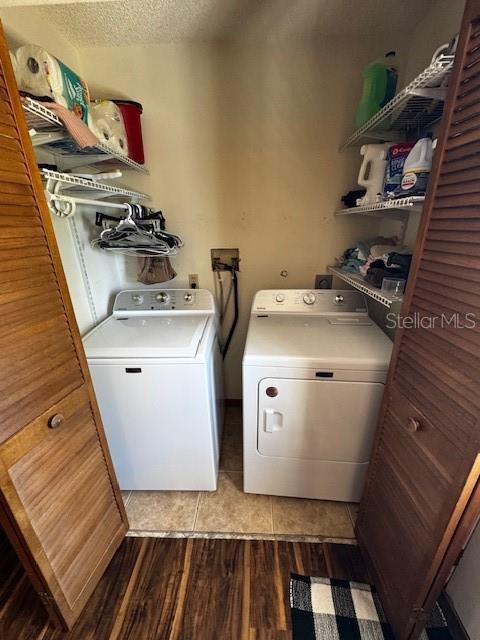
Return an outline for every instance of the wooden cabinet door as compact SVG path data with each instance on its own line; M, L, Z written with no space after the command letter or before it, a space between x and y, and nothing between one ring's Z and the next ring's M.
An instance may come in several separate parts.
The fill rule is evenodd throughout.
M126 532L127 520L108 450L54 237L41 181L28 134L4 36L0 33L0 464L0 520L53 618L68 627L72 625Z
M69 627L74 622L125 534L125 527L106 466L86 384L82 385L46 412L17 433L0 447L0 482L3 506L15 520L16 529L41 575L38 590L45 604L56 609Z
M399 640L416 638L443 584L439 578L448 574L446 563L456 560L448 553L457 530L478 479L480 470L480 53L480 0L472 0L467 3L443 121L402 315L412 326L398 329L376 441L356 529L359 542L372 570L387 614Z

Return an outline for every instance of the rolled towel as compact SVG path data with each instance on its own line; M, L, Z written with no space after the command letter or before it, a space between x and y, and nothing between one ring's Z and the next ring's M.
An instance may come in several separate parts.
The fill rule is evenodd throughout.
M101 142L106 144L118 153L128 156L128 146L126 132L124 124L123 117L119 108L113 101L103 100L102 101L91 103L89 111L89 127Z
M84 122L88 123L89 92L86 83L72 70L59 60L37 45L24 45L15 52L17 67L16 77L19 90L40 97L47 97L78 115Z

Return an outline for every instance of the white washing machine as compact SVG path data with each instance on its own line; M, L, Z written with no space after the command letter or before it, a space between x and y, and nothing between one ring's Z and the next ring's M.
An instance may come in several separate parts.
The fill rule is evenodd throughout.
M364 295L357 291L331 290L308 291L300 290L258 291L253 302L243 361L244 459L244 488L246 492L343 501L359 501L368 465L393 343L368 316Z
M123 291L117 295L112 316L93 329L84 339L84 346L112 457L120 487L125 490L216 490L222 421L222 363L217 337L217 325L213 295L207 290L163 290L143 289Z

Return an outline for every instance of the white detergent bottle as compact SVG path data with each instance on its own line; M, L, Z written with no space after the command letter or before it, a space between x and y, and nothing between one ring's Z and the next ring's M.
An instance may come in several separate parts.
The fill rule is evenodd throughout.
M417 141L404 162L403 173L398 196L402 197L418 195L425 195L432 164L433 148L431 137L424 137Z
M361 147L360 152L363 158L357 181L360 186L366 188L366 193L362 198L357 201L357 205L365 205L374 203L381 199L385 175L387 152L390 144L368 144Z

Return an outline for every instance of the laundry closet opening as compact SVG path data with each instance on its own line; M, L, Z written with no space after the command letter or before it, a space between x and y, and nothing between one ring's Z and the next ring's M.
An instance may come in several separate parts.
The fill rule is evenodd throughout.
M475 0L462 3L446 0L270 3L209 0L200 4L115 0L60 2L13 0L1 4L0 99L0 223L5 257L0 308L7 376L0 399L0 449L2 522L53 619L71 628L124 536L142 538L246 540L357 546L398 638L414 639L445 586L468 629L476 624L464 595L472 576L447 581L449 554L471 536L478 466L476 327L477 291L477 35L480 11ZM81 526L70 516L80 504L89 516ZM196 548L189 543L176 549L186 564ZM71 526L64 549L53 532Z

